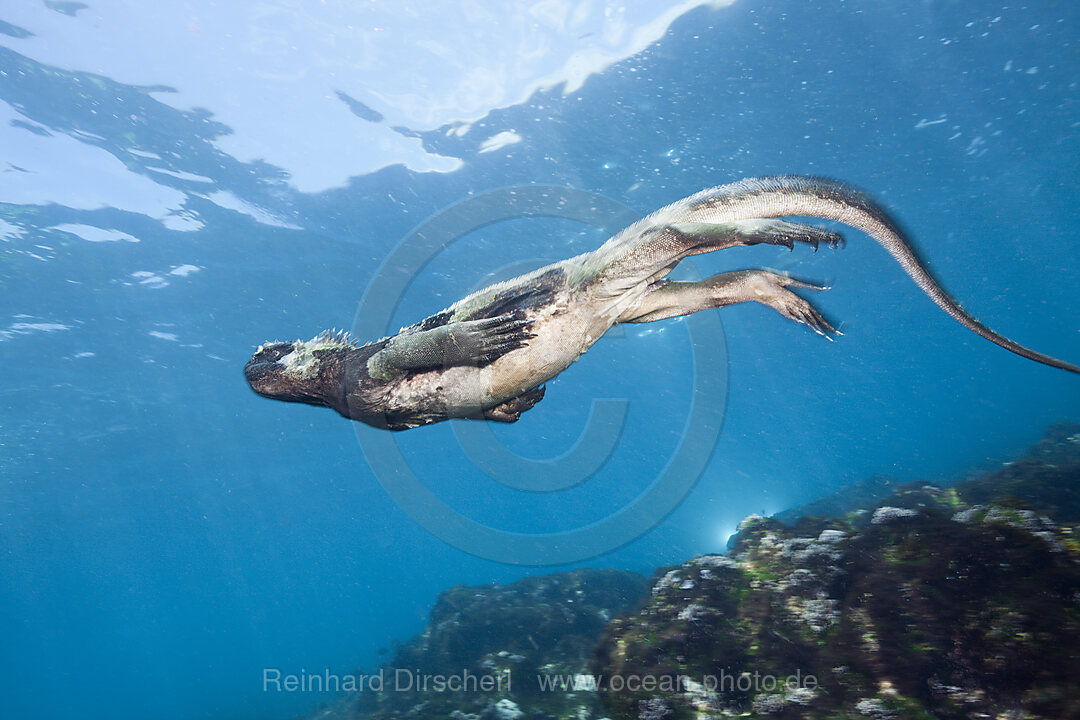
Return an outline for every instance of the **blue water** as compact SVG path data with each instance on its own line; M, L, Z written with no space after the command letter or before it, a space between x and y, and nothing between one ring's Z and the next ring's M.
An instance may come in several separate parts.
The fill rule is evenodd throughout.
M432 214L483 192L534 182L597 192L642 214L705 187L751 175L797 173L834 176L866 189L901 220L944 285L977 317L1023 344L1080 362L1078 259L1080 144L1080 6L1048 0L1005 6L948 2L738 2L723 8L685 7L666 30L598 67L567 95L560 86L486 96L532 53L570 54L603 34L552 19L551 47L508 44L472 96L438 106L437 58L475 52L562 7L551 3L500 24L481 16L373 18L343 5L295 19L285 4L154 3L156 19L120 2L43 4L22 0L0 10L0 358L4 371L0 428L0 690L5 717L206 719L298 717L328 697L262 692L262 668L345 672L379 663L381 652L420 630L437 593L451 584L505 582L538 570L475 557L435 537L400 508L373 472L352 425L328 410L269 402L250 393L240 369L258 343L353 326L359 300L397 242ZM1017 455L1051 422L1078 417L1080 379L1014 356L970 334L936 308L869 238L847 230L848 246L834 253L753 248L696 259L698 274L765 265L834 285L813 299L846 333L833 344L757 305L722 311L727 396L721 436L692 492L659 526L636 541L579 564L642 571L722 548L742 516L773 513L880 472L902 481L956 479ZM684 435L696 374L687 322L673 320L614 332L548 387L548 397L514 426L493 428L499 443L526 459L554 458L574 448L596 398L628 401L620 443L594 478L560 493L525 493L504 487L477 470L448 423L395 436L419 479L449 506L486 527L522 533L554 533L601 521L649 489ZM490 279L597 247L605 233L565 218L519 218L469 233L421 270L391 315L398 326L433 313ZM374 33L384 25L412 50L386 68L402 92L392 93L350 45L354 25ZM479 152L503 131L520 140ZM642 26L661 12L636 8Z

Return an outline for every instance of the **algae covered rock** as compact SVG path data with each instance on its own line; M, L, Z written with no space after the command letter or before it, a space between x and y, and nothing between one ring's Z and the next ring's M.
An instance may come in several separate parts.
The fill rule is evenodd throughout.
M803 517L792 526L755 515L743 522L727 556L707 556L657 572L648 601L636 614L612 621L594 661L593 673L600 678L601 697L611 717L649 720L734 717L785 718L1080 718L1080 550L1072 501L1080 484L1080 464L1065 462L1077 457L1075 426L1056 426L1028 457L991 475L948 489L916 482L902 487L881 502L834 520ZM1065 520L1052 520L1046 511L1062 511ZM1022 507L1026 496L1038 500L1035 508Z
M1050 427L1040 441L1018 460L1008 463L996 472L959 483L955 488L966 503L983 504L991 501L1036 510L1053 518L1059 523L1080 523L1080 483L1074 481L1080 471L1080 425L1072 423L1060 423Z
M600 635L611 618L632 608L647 591L647 579L633 572L586 569L528 578L506 586L457 586L440 594L425 632L402 645L382 671L382 691L362 693L339 705L334 716L358 718L444 718L456 720L542 720L564 718L584 720L601 717L598 700L586 672Z

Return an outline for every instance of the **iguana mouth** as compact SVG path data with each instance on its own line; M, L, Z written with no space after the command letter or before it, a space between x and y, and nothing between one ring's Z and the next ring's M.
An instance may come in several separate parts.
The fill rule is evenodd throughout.
M273 377L280 372L279 360L293 352L293 343L275 342L259 346L252 358L245 364L244 371L245 377L253 390L263 395L267 395Z

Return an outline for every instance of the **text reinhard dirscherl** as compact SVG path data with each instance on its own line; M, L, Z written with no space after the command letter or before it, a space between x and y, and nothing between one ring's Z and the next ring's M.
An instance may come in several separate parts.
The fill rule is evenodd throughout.
M441 674L423 673L419 670L400 668L389 671L382 669L372 674L336 674L327 669L320 673L312 673L302 669L297 673L283 673L279 668L263 668L263 692L425 692L491 692L502 693L511 691L511 675L509 669L497 673L477 674L466 669L459 673Z
M277 668L263 668L263 692L460 692L509 693L513 687L510 669L486 674L475 673L464 668L460 673L428 674L416 669L382 669L372 674L335 674L328 669L315 673L302 669L296 673L285 673ZM718 675L704 675L699 682L683 675L592 675L584 674L535 676L539 691L546 692L612 691L679 692L702 688L708 692L750 692L805 689L814 691L819 685L816 676L798 671L791 675L778 676L756 672L730 673L722 670Z

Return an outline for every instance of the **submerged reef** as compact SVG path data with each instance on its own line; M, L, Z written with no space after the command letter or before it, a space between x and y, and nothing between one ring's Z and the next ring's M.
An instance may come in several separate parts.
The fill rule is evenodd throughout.
M319 713L318 718L493 720L701 720L727 718L851 720L970 719L1026 720L1080 718L1080 425L1055 425L1025 456L989 474L947 487L923 483L901 485L876 479L855 488L851 497L832 496L827 506L846 508L838 517L818 517L804 511L825 506L812 504L785 516L791 523L752 515L743 521L727 555L707 555L657 572L651 582L628 572L586 570L529 578L507 586L455 587L439 596L426 631L399 648L384 673L405 669L413 677L507 677L510 683L489 689L428 686L354 695Z
M1080 425L1057 425L1025 457L989 475L946 488L917 482L900 487L889 497L839 518L801 517L793 526L753 515L743 522L727 556L706 556L658 572L648 601L636 614L612 621L594 659L593 673L623 680L600 695L611 718L667 719L732 717L885 719L890 718L1080 718L1080 532ZM652 688L628 688L627 678L652 678Z
M634 607L649 590L646 577L627 571L585 569L529 578L504 586L457 586L440 594L425 631L400 647L383 671L382 692L365 692L317 715L321 718L409 719L486 720L525 720L545 718L601 718L596 692L588 692L587 670L602 631L613 617Z

